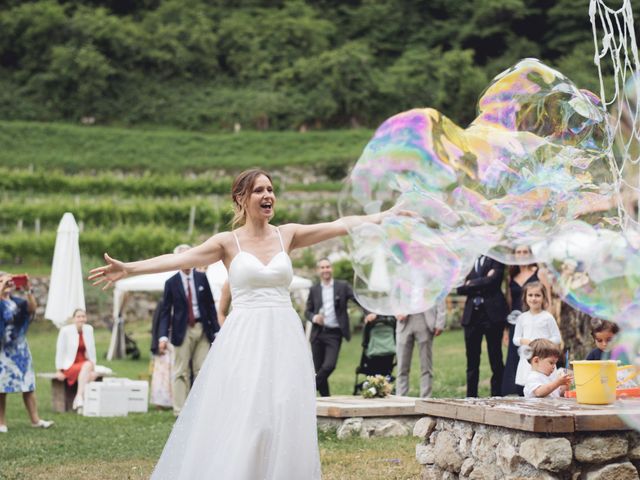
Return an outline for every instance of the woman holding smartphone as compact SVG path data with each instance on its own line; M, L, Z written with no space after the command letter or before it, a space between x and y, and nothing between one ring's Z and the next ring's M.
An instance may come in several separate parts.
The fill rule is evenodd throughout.
M32 426L36 428L49 428L54 422L41 419L38 414L35 393L35 378L30 350L26 338L26 333L36 309L36 301L30 290L30 285L27 277L24 286L27 294L25 299L12 295L15 286L12 280L12 276L4 272L0 272L0 434L8 432L5 418L7 393L22 393L24 403L30 418Z

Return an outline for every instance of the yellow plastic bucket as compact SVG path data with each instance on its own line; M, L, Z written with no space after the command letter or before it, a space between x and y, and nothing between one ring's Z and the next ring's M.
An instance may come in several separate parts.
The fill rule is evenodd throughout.
M613 404L616 398L617 368L617 361L613 360L593 360L589 361L571 361L574 372L574 380L576 387L576 398L578 403L587 404Z

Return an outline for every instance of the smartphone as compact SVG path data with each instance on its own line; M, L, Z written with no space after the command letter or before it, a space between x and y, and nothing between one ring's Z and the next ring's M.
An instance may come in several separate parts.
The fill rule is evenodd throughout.
M14 286L16 290L21 290L25 289L27 285L28 277L26 274L19 274L15 275L12 275L11 279Z

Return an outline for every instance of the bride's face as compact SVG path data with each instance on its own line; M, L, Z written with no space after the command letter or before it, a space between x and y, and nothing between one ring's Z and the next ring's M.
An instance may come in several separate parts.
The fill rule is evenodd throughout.
M248 215L252 218L266 218L268 221L274 214L274 208L276 199L271 182L266 176L262 175L256 178L246 205Z

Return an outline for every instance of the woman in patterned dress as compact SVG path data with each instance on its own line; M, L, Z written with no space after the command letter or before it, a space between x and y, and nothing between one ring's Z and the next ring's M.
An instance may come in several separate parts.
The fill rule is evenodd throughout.
M41 419L38 414L35 393L35 378L30 350L26 338L26 333L36 308L36 301L30 290L30 285L27 279L27 300L12 295L14 288L11 275L0 271L0 434L8 431L5 417L7 393L22 393L24 403L30 418L32 426L38 428L49 428L54 422Z

